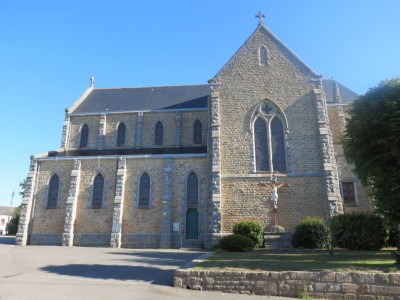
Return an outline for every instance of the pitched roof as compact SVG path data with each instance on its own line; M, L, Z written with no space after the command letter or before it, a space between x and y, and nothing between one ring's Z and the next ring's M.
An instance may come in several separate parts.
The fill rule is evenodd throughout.
M171 109L190 109L207 108L207 101L208 97L211 92L209 85L184 85L180 86L143 87L135 88L121 88L99 89L93 89L87 96L71 113L78 114L112 112L135 111L149 111Z
M6 216L10 214L10 207L8 206L0 206L0 215L6 215ZM11 209L11 213L13 212L15 208L12 207Z
M323 87L326 97L326 101L329 102L334 102L333 93L333 84L336 83L338 84L340 97L341 97L341 102L345 104L349 103L356 99L359 95L336 81L331 79L323 79Z

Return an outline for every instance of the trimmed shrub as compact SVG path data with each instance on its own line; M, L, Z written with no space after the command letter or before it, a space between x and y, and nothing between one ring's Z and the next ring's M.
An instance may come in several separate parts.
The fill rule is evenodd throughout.
M263 227L261 223L257 221L253 221L249 220L250 221L240 221L235 224L233 228L233 233L237 235L240 235L245 236L251 239L254 243L255 247L262 247L264 244L264 232Z
M334 236L335 246L336 246L350 250L380 250L384 245L387 234L383 219L383 218L372 213L360 212L352 212L339 215L333 217L331 223L331 229Z
M252 239L248 238L248 237L236 234L232 234L234 235L230 235L222 237L219 243L221 249L224 250L233 252L237 252L246 251L254 249L255 245Z
M292 244L296 247L312 249L321 249L329 247L331 242L331 238L330 231L328 226L323 219L315 217L307 217L300 223L296 226L294 235L292 240Z

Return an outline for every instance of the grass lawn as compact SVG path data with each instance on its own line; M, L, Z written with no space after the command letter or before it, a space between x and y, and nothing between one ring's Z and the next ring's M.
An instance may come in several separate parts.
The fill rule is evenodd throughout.
M394 260L391 254L392 250L368 251L357 251L335 250L332 258L327 251L322 250L308 251L279 252L260 249L247 252L218 252L211 256L205 261L196 266L195 269L200 270L208 270L217 269L229 271L334 271L357 272L400 272L400 267L394 266Z

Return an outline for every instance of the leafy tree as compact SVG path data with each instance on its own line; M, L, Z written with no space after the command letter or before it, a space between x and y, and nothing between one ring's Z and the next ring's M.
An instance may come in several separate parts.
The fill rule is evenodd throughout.
M16 234L18 230L18 226L20 217L20 212L21 206L15 208L11 217L10 221L8 225L8 234L10 235L14 235Z
M23 181L19 183L19 185L21 189L19 193L18 193L21 197L22 199L24 196L25 190L27 182L27 181L25 178Z
M378 86L371 89L365 94L356 99L350 109L343 142L345 155L348 161L354 165L357 174L361 180L369 189L370 194L376 202L377 211L393 222L400 223L400 77L383 81Z

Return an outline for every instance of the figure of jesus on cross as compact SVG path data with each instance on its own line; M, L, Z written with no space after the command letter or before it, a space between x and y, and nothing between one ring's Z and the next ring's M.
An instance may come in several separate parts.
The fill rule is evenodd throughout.
M271 197L271 201L273 201L274 211L274 225L277 226L278 224L277 212L278 204L278 188L283 187L288 187L291 185L290 184L277 181L277 177L273 174L271 177L271 181L270 181L266 183L259 183L258 186L269 187L271 186L273 190L272 193Z

